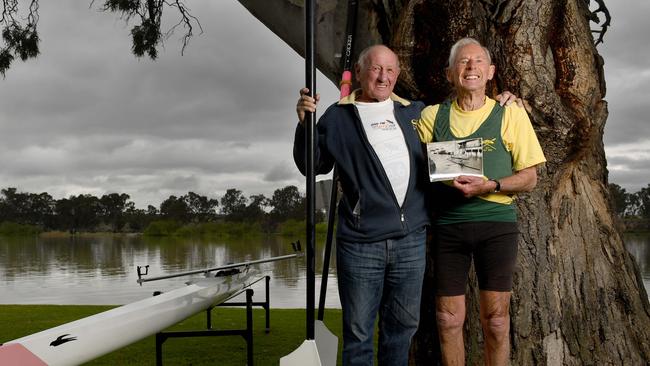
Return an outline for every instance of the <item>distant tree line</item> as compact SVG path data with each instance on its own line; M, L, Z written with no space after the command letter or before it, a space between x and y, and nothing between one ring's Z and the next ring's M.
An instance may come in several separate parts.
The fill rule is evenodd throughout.
M212 198L191 192L179 197L171 195L157 207L150 205L145 209L136 208L129 195L122 193L110 193L97 197L90 194L75 195L57 200L47 193L36 193L20 192L15 188L5 188L0 191L0 223L10 223L35 226L44 231L66 231L73 233L85 231L141 232L152 222L162 220L170 220L182 225L194 223L207 223L219 221L259 224L265 231L271 231L279 224L288 220L304 220L305 198L293 184L276 190L270 199L261 194L246 197L241 190L229 188L220 199Z
M609 186L611 201L614 211L619 218L637 218L650 219L650 184L635 193L628 193L625 188L623 188L616 184L610 183Z

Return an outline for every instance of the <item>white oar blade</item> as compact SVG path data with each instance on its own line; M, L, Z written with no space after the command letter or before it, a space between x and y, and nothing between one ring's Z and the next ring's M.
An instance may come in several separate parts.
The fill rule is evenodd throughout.
M298 348L291 353L285 356L280 359L280 366L322 366L319 356L319 353L316 344L315 340L305 340Z
M315 320L315 339L319 356L320 356L321 366L336 366L337 362L338 343L338 339L325 325L321 320Z

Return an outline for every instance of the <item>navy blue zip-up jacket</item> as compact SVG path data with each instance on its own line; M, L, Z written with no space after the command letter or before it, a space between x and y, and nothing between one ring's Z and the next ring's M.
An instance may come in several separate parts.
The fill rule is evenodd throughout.
M392 94L396 119L403 132L410 157L410 179L404 202L400 207L381 163L374 150L369 143L354 102L356 92L327 108L317 125L315 160L315 174L327 174L337 164L343 195L339 204L338 213L337 238L347 241L360 242L369 242L407 235L429 223L426 194L428 181L426 160L420 141L411 121L418 119L424 106L423 102L411 102ZM298 123L295 135L293 154L295 163L302 173L306 175L305 136L305 127Z

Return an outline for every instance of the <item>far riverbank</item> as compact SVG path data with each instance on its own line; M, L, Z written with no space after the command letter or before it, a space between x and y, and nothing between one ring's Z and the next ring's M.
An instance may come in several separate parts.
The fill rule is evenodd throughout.
M646 233L650 232L650 219L634 218L623 218L618 222L623 226L619 229L627 233L634 232L646 232Z

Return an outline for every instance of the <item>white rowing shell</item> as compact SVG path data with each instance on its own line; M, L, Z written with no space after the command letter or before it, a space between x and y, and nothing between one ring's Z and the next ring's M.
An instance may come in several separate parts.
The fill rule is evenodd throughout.
M0 347L0 366L30 365L78 365L128 345L165 329L209 307L223 302L255 281L259 276L259 272L251 268L241 273L227 277L205 278L188 281L187 286L119 307L8 342Z

